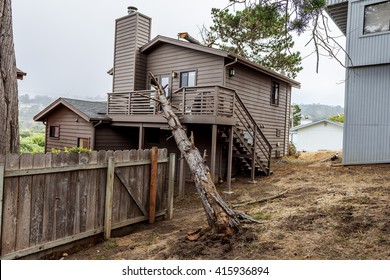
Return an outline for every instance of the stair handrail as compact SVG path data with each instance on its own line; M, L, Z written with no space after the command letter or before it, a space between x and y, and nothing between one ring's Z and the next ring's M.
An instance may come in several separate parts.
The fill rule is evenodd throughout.
M252 144L254 148L259 143L262 145L258 147L261 149L260 150L267 160L268 162L268 174L270 171L270 163L272 151L272 146L267 139L261 129L257 124L256 122L247 108L239 96L236 91L234 91L235 95L236 102L235 102L237 110L239 111L243 110L251 125L254 133L253 132L252 139L253 143ZM239 120L241 124L245 127L246 127L242 120ZM256 138L260 137L259 142L258 142Z

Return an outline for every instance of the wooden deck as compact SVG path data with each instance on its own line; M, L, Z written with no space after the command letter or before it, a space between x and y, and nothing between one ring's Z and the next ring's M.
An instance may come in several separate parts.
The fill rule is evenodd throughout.
M183 124L188 123L216 124L225 125L235 125L234 113L235 101L235 93L233 90L219 86L204 86L202 87L190 87L182 88L172 93L170 100L173 108ZM143 91L112 93L108 94L108 115L115 122L123 122L164 123L167 121L158 113L161 109L158 103L154 98L154 90L145 90Z

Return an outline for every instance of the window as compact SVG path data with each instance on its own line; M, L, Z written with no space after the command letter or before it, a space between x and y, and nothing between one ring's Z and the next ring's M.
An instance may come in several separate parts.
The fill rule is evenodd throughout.
M180 87L191 87L196 85L196 71L189 71L187 72L181 72L180 75Z
M279 106L279 83L274 81L272 82L271 97L271 105Z
M78 138L78 147L83 148L89 149L90 147L89 143L89 139L87 138Z
M164 89L165 86L165 93L168 98L170 86L170 75L168 74L164 74L162 75L156 75L155 77L160 84L161 84ZM154 90L154 88L152 84L152 82L150 79L150 90Z
M383 2L365 6L364 9L364 23L363 34L369 34L381 32L390 31L390 1L386 1L388 2Z
M59 138L60 127L58 126L50 126L49 129L49 137L55 138Z

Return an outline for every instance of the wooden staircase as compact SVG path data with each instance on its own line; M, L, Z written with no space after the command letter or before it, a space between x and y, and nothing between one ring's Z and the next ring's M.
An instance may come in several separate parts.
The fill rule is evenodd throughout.
M243 171L250 171L253 179L256 173L261 173L268 176L272 173L270 167L272 151L272 147L260 128L255 121L241 100L237 93L235 93L235 100L234 115L237 120L236 126L232 127L233 133L233 157L235 158L236 168L240 169ZM223 133L222 137L227 137L227 142L228 140L227 133Z

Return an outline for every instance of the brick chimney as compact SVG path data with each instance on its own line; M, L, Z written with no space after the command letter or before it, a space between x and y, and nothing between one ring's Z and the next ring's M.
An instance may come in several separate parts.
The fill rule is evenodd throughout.
M128 7L128 15L127 15L116 20L115 35L114 60L113 77L113 92L141 90L146 89L146 56L138 52L141 47L150 41L151 18L139 13L135 7Z

